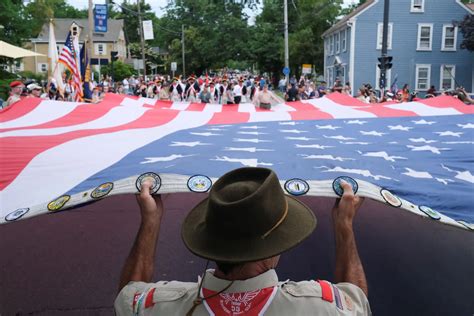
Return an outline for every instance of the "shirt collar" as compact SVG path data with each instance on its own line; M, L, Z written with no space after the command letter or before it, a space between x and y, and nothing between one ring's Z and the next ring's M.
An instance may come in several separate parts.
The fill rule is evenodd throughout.
M234 283L224 292L233 293L238 293L243 292L254 291L260 289L271 287L278 285L278 277L274 269L270 269L264 273L259 275L255 277L244 280L236 280L232 282ZM206 272L204 280L203 287L209 290L216 291L220 291L230 284L232 281L218 278L214 276L214 270L209 268Z

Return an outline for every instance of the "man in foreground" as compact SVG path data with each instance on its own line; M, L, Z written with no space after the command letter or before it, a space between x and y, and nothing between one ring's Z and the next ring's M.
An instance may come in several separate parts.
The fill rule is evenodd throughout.
M149 283L153 275L155 251L163 212L163 205L159 196L150 196L150 183L143 184L138 199L141 211L142 222L133 247L122 271L119 294L115 302L117 315L327 315L370 315L370 308L367 299L367 284L363 268L358 254L352 227L353 219L363 200L354 195L349 184L341 183L345 193L332 210L336 241L336 263L335 274L337 285L325 281L279 282L275 270L280 254L296 246L310 235L316 226L316 218L308 207L294 198L284 194L276 174L271 170L263 168L240 168L225 174L213 186L208 197L192 209L182 224L182 237L188 249L196 255L216 262L217 269L206 271L198 283L168 282Z

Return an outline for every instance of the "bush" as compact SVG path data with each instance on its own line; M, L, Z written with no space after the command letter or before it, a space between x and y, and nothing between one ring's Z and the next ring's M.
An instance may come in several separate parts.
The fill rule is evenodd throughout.
M34 73L30 71L24 71L17 73L24 79L34 79L37 83L41 82L41 80L45 80L46 79L46 75L41 73L37 74Z

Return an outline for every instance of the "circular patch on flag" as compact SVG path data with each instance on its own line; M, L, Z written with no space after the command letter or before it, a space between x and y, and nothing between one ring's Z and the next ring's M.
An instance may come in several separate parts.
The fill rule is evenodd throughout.
M396 196L386 189L381 189L380 193L384 200L390 205L399 208L397 207L401 207L402 203L402 201Z
M5 220L8 221L14 221L20 218L27 213L30 209L28 208L20 208L6 215Z
M151 172L150 172L142 174L138 177L136 183L136 187L139 193L141 190L141 186L143 182L149 181L153 184L150 190L150 194L154 194L155 193L160 189L161 185L161 179L159 175L155 173Z
M431 218L435 220L439 220L441 218L440 214L436 211L430 208L431 207L423 206L419 206L419 209Z
M55 211L59 210L70 200L71 196L69 195L64 195L50 202L47 207L49 211Z
M456 221L466 227L470 230L474 230L474 224L471 224L464 221L458 220L460 221Z
M353 190L354 195L357 193L358 189L358 183L352 178L348 176L340 176L334 180L332 186L334 191L337 195L341 197L343 194L343 189L340 184L341 180L343 180L351 185Z
M296 178L294 178L286 181L284 187L287 192L292 195L297 196L303 195L307 193L309 190L309 184L304 180Z
M101 198L109 194L113 188L114 186L115 185L111 182L107 182L102 184L93 190L90 195L91 195L92 198L97 199Z
M212 185L212 182L210 178L206 176L202 175L194 175L188 179L187 185L191 192L203 193L208 192Z

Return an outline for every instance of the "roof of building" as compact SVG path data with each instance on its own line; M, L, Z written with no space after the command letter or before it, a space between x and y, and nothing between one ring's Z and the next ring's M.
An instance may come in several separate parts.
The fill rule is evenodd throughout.
M84 39L89 33L88 19L68 19L58 18L53 20L54 26L54 30L57 43L58 42L63 42L65 41L71 25L74 22L82 28L80 35L79 41L84 41ZM118 40L120 33L124 26L124 21L120 20L108 19L108 31L104 33L93 33L93 42L115 42ZM49 42L49 22L44 24L40 33L37 38L32 39L33 42Z
M350 13L349 14L345 16L330 28L323 33L322 36L323 37L341 28L353 17L357 15L363 10L375 2L375 0L367 0L366 2L360 5Z

